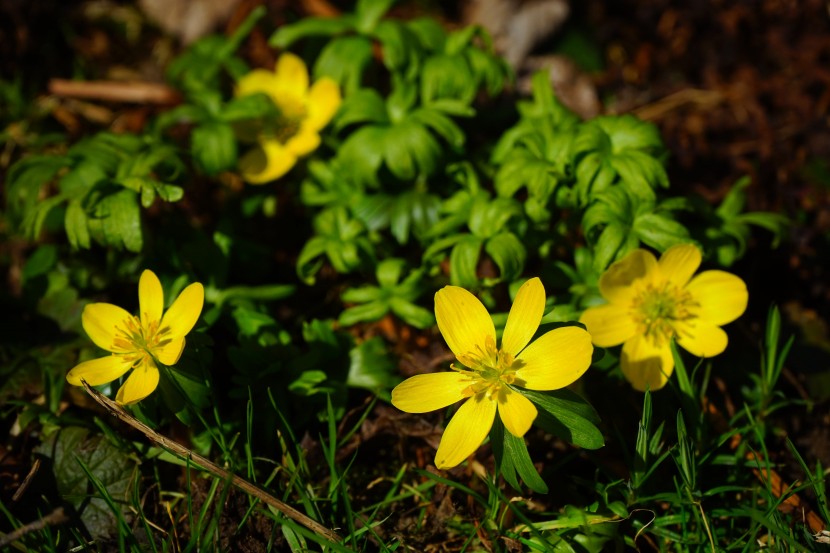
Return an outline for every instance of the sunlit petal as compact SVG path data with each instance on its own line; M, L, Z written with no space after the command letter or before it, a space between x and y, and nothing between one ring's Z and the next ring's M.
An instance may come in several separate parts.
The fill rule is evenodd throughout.
M185 346L185 337L179 337L171 339L161 346L154 348L152 352L160 363L168 366L172 366L176 364L181 356L182 353Z
M725 350L728 342L727 334L718 326L707 324L701 321L691 321L682 325L679 325L677 343L685 349L694 355L703 358L712 357L721 353Z
M509 432L518 437L522 437L530 428L537 415L537 410L533 403L524 396L504 386L500 391L498 397L498 412L502 421Z
M135 320L133 316L121 307L107 303L92 303L85 306L82 315L82 326L90 338L96 345L105 350L116 353L120 352L131 351L131 348L115 344L116 338L123 338L123 334L117 329L127 330L127 324Z
M204 301L204 289L201 283L196 282L189 285L185 288L164 315L160 327L160 333L164 333L167 328L171 329L167 335L162 335L163 338L177 339L182 337L189 333L198 320L202 310Z
M538 328L544 312L546 295L541 280L537 278L532 278L523 284L519 289L508 316L502 339L502 350L515 356L528 344Z
M288 52L282 53L276 63L275 72L275 76L278 83L276 87L283 91L288 92L298 97L304 97L308 90L309 77L307 68L303 60L297 56Z
M609 347L621 344L631 337L637 330L637 326L631 316L629 309L616 304L606 304L587 309L579 319L580 323L584 324L590 334L594 344L601 347Z
M131 368L131 362L123 356L115 355L108 356L83 362L79 364L69 371L66 377L68 383L72 385L78 386L82 385L81 380L85 380L89 385L96 386L114 381L124 375Z
M748 300L748 292L744 281L735 275L720 270L709 270L701 273L693 278L685 288L699 305L694 311L701 321L714 325L720 326L732 322L743 314L747 306Z
M497 408L496 402L486 398L484 394L479 394L465 402L456 412L445 431L435 457L436 468L446 469L456 466L472 454L481 444L487 436L492 426Z
M672 247L665 251L658 262L659 269L663 276L677 286L682 287L686 285L689 280L699 267L702 259L700 249L696 246L692 244L680 244Z
M673 372L674 364L669 342L664 340L658 345L643 336L634 336L623 344L620 362L622 371L626 378L636 390L643 391L649 389L653 391L663 387Z
M425 413L446 407L466 397L463 391L470 386L471 380L469 374L453 371L447 372L424 374L414 376L397 385L392 391L392 404L402 411L410 413Z
M637 290L631 285L637 281L651 276L657 266L657 261L653 254L643 249L636 249L628 254L625 258L612 264L599 279L599 288L603 297L610 302L619 303L627 303L632 299Z
M158 322L161 320L164 306L163 291L161 284L155 273L149 270L144 270L139 281L139 291L138 289L141 323L143 328L147 329L151 322Z
M552 330L537 339L521 352L516 361L523 365L516 373L516 377L525 383L516 384L531 390L551 390L563 388L578 379L590 366L593 350L590 334L581 328L572 326Z
M483 304L475 296L465 289L454 286L446 286L435 294L435 314L439 329L446 342L457 358L484 347L488 338L495 344L495 329L492 319Z
M142 363L139 367L135 368L116 394L116 402L126 405L138 402L150 395L156 388L158 384L160 375L158 370L152 362Z
M317 131L304 122L296 134L286 141L285 145L285 149L296 157L301 157L317 149L320 145L321 139Z
M296 155L290 152L277 140L266 140L242 156L239 161L239 169L243 179L250 184L264 184L282 177L296 164L297 159Z
M310 88L308 98L308 106L307 121L311 128L318 131L327 125L339 108L342 100L339 88L335 81L326 77L318 79Z
M235 91L236 96L245 96L260 93L266 94L270 96L272 92L278 85L278 81L276 75L272 72L262 69L256 69L243 76L237 83Z

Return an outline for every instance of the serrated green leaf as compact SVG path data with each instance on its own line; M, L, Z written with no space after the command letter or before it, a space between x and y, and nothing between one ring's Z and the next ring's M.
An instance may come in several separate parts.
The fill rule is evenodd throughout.
M602 272L612 262L617 258L626 240L629 233L629 229L617 223L613 223L605 226L593 248L594 264L595 271Z
M465 140L465 136L462 130L452 120L436 110L422 108L413 112L410 116L411 119L420 123L430 128L443 138L456 150L460 152Z
M458 55L434 55L426 59L421 69L421 100L425 106L429 106L431 102L445 98L453 99L465 104L471 104L477 91L477 85L465 57Z
M88 217L88 227L92 236L102 244L125 248L130 251L137 252L141 250L143 243L137 193L127 189L122 189L116 192L108 194L98 200L92 211L92 215Z
M384 147L384 159L389 170L397 177L403 180L411 180L419 175L431 175L434 171L441 153L440 146L430 133L421 125L414 121L407 120L389 128L386 133L386 141Z

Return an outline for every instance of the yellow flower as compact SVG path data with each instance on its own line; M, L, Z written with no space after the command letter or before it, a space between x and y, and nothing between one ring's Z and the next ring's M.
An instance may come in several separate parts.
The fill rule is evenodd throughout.
M120 307L107 303L92 303L85 307L82 316L83 328L95 344L113 354L109 356L80 363L67 374L67 381L73 385L82 385L81 379L94 386L117 380L132 368L132 372L117 393L116 400L123 404L135 403L143 399L155 390L159 381L158 363L170 366L178 362L185 345L185 337L191 330L199 318L204 303L204 288L199 282L188 285L164 314L163 290L157 277L151 270L145 270L139 279L139 298L140 316L134 316Z
M261 122L256 128L245 129L240 133L243 140L247 137L258 143L256 147L241 157L239 164L243 179L252 184L261 184L280 178L292 168L300 157L309 154L320 145L319 131L326 126L340 106L341 96L337 84L330 78L320 78L309 89L309 75L305 64L299 57L285 52L279 58L274 72L258 69L247 74L237 83L236 96L243 96L261 93L267 95L278 108L279 116L274 120Z
M650 252L638 248L613 265L599 278L599 289L607 304L587 309L580 319L591 334L595 346L606 347L622 344L621 369L635 389L643 391L647 388L655 390L663 387L673 372L674 363L670 348L670 338L675 337L679 345L698 357L711 357L722 353L727 345L727 335L720 327L738 318L746 310L748 295L745 283L735 275L719 270L705 271L692 278L701 264L701 251L693 244L681 244L668 249L658 261Z
M392 404L406 413L423 413L446 407L460 400L468 399L458 410L446 429L435 457L435 465L442 470L459 464L476 450L489 433L497 412L509 432L521 438L530 427L537 414L536 407L513 386L534 390L552 390L565 387L579 378L590 365L593 348L587 331L577 327L564 327L549 331L528 345L539 326L545 307L545 291L540 279L534 278L527 281L519 290L509 313L501 344L501 349L497 349L494 324L486 308L474 295L460 287L446 286L435 294L435 312L439 330L462 367L452 365L453 371L413 376L400 384L392 391Z

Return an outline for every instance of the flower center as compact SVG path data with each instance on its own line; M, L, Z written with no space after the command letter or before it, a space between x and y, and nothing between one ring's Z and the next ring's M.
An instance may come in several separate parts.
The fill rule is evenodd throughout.
M131 360L133 368L156 357L155 352L170 343L170 326L159 329L160 321L156 320L149 322L146 326L142 326L140 318L135 315L124 320L121 326L116 327L116 336L113 344L114 348L125 350L122 355Z
M632 301L632 316L638 327L638 333L644 335L650 339L655 346L659 346L678 333L677 323L690 320L697 316L692 311L697 304L686 290L680 288L669 282L655 284L647 284Z
M483 348L477 346L475 351L458 357L458 361L469 369L459 368L453 365L453 369L469 373L471 383L463 392L466 397L482 394L488 399L494 399L504 386L511 384L523 385L523 380L516 377L516 372L523 364L516 360L510 353L497 349L494 339L488 335Z

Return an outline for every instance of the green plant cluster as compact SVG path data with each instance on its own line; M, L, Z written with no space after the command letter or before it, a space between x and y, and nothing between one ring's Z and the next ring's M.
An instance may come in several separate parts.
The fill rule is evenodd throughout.
M274 116L276 107L262 95L234 97L233 84L251 70L239 49L265 12L260 7L230 36L210 36L195 43L168 66L167 81L183 96L180 105L154 114L140 133L93 132L77 141L29 141L6 172L3 234L21 248L18 295L2 300L35 330L11 329L0 346L0 399L15 402L19 427L41 424L43 437L38 453L52 459L61 493L85 527L67 536L44 536L52 549L118 534L123 550L145 550L126 520L142 512L137 458L188 464L157 449L119 436L107 422L64 412L66 370L97 355L80 324L84 304L109 300L131 311L135 306L134 285L142 269L153 267L170 299L192 281L205 284L205 311L177 366L162 371L159 393L130 409L137 418L158 426L176 417L191 427L194 450L223 459L230 471L281 489L311 517L347 527L349 548L394 550L401 545L375 531L394 502L421 499L439 487L464 493L487 515L485 529L536 551L599 551L609 543L636 545L634 534L623 537L613 526L624 520L651 539L683 542L698 551L741 535L748 544L765 530L786 544L801 538L766 526L761 515L775 517L776 500L768 489L766 511L737 505L706 515L701 505L710 498L750 489L745 480L703 490L698 473L737 463L742 470L759 464L723 452L727 438L741 432L751 444L764 444L763 420L780 400L774 390L785 352L777 352L778 323L770 322L764 370L747 396L748 407L731 420L732 433L709 435L699 405L706 382L692 384L678 355L682 409L671 432L664 420L654 429L650 394L646 394L629 477L585 484L594 500L534 519L523 500L510 501L494 481L477 491L439 475L418 470L420 485L406 484L413 471L401 466L382 501L353 512L343 459L340 454L377 401L384 402L399 379L400 347L414 347L400 336L385 340L375 329L385 320L429 339L435 323L430 297L442 285L453 284L475 291L489 307L501 308L529 275L541 275L551 293L542 330L572 320L599 300L597 280L609 265L639 246L662 251L677 243L697 242L712 262L727 267L743 255L753 226L765 228L779 239L787 222L774 213L744 213L746 180L738 182L719 206L673 193L665 167L667 154L656 127L629 114L582 120L557 100L545 73L532 77L532 98L516 98L509 68L494 52L487 33L474 27L447 32L434 18L398 19L385 16L393 1L358 0L355 12L332 18L306 18L275 30L269 45L298 53L310 64L312 80L328 76L340 85L344 100L317 150L279 181L260 187L242 185L237 173L240 125ZM598 413L576 391L528 392L541 410L537 426L589 452L605 444ZM510 487L544 493L566 476L538 473L524 440L505 431L498 419L489 437L498 470ZM194 513L190 497L175 498L187 508L193 551L215 536L219 515ZM302 551L319 538L272 512L291 551ZM311 465L300 443L305 432L323 434L323 469ZM675 488L667 491L650 486L672 458L676 464ZM20 391L39 377L46 401L22 402ZM650 521L635 514L660 503L677 508ZM447 524L472 541L480 530L455 519ZM5 126L34 115L16 108L0 114ZM748 517L749 530L715 523L717 517ZM610 377L616 358L597 352L597 367ZM358 398L372 397L356 425L349 413ZM208 491L211 500L231 493L216 480ZM816 494L824 495L822 480L804 465ZM3 95L19 97L19 87L3 85ZM343 544L322 543L333 550L349 550ZM117 382L100 388L113 396Z

